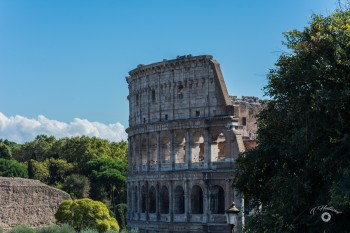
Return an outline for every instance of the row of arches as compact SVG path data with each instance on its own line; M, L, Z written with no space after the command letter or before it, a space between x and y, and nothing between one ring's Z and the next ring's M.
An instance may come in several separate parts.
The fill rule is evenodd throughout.
M139 195L138 191L137 186L134 187L133 194L133 211L136 212L145 213L147 212L152 214L158 212L161 214L170 214L170 205L173 204L173 214L185 214L185 192L182 186L178 185L174 190L174 192L172 196L174 200L170 200L170 195L168 187L164 185L160 188L158 199L157 196L157 192L155 187L151 186L148 191L144 185L141 188L141 192ZM209 199L210 207L210 212L213 214L225 214L225 191L221 186L217 185L213 185L210 189ZM194 185L191 189L189 200L189 212L192 214L204 214L204 199L203 192L202 188L198 185ZM140 196L140 204L138 201Z
M207 160L212 162L225 160L228 156L230 150L226 132L222 131L217 131L210 134L204 134L200 131L188 132L184 130L181 130L171 133L167 131L133 136L130 141L132 156L132 162L133 166L150 165L169 163L184 163L189 162L193 163L204 162Z

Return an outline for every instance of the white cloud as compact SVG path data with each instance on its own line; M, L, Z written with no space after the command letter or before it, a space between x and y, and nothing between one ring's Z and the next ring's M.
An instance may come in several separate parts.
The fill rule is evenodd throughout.
M119 141L128 139L124 127L121 123L109 124L108 125L98 122L91 122L85 119L76 118L71 122L69 124L55 120L49 119L42 115L40 115L35 119L30 119L19 115L6 117L7 116L0 112L0 139L7 139L18 143L22 143L34 140L37 135L43 134L53 136L57 138L80 136L94 136L112 141Z

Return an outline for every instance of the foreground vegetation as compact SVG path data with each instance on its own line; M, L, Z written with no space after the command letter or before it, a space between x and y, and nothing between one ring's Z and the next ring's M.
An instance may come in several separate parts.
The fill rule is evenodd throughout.
M28 142L22 145L5 140L0 140L0 176L13 177L21 177L35 179L39 180L49 185L63 190L69 193L73 199L88 198L102 202L107 205L111 213L112 217L116 217L121 228L125 230L126 194L127 152L128 147L127 142L112 142L94 137L85 137L87 136L58 139L52 136L38 135L34 141Z
M74 228L67 224L62 224L64 225L53 225L41 228L35 229L33 229L24 225L20 225L12 228L7 232L10 233L135 233L139 232L137 230L133 230L129 231L125 230L119 231L111 230L100 232L98 230L91 228L86 228L80 231L75 231ZM3 233L3 230L0 226L0 233Z
M258 146L253 150L246 153L238 159L237 164L235 186L243 195L245 199L245 206L255 211L245 226L245 232L348 232L350 226L350 159L350 10L338 10L329 16L314 15L309 26L302 31L295 30L286 33L286 44L289 52L282 54L278 60L274 69L269 72L266 90L267 95L271 97L267 107L259 115ZM328 211L327 218L320 218L324 206L337 211ZM312 212L313 208L319 208L318 213Z

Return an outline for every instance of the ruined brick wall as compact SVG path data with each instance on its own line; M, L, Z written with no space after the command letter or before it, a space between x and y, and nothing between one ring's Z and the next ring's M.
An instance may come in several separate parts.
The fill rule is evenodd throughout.
M15 225L24 224L33 227L38 227L55 223L55 214L60 203L66 199L70 199L69 194L44 184L37 180L18 178L0 177L0 226L3 228L8 228Z
M241 131L241 134L244 140L254 140L248 145L254 146L255 140L257 136L257 132L258 128L257 119L258 115L264 106L264 101L260 100L256 97L250 96L242 96L242 98L238 98L235 96L230 96L233 102L235 107L235 115L238 119L237 129Z

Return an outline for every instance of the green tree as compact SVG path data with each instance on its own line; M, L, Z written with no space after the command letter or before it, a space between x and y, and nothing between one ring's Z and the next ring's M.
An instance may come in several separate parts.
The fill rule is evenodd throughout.
M81 170L83 170L87 162L93 159L100 157L112 157L112 152L110 144L107 140L105 140L94 137L91 138L86 136L81 137L77 137L60 139L57 143L60 143L60 147L58 148L59 152L57 152L61 158L66 160L70 163L76 164L76 169L79 174Z
M34 179L40 180L42 182L47 184L49 181L50 176L48 164L48 161L40 162L32 159L28 161L28 174L29 178Z
M12 152L10 146L6 144L0 140L0 158L8 159L12 159Z
M116 205L117 210L116 217L121 226L122 229L126 229L126 216L127 208L127 204L123 203Z
M9 160L0 158L0 176L7 177L18 177L27 178L28 176L28 172L27 167L14 160Z
M62 185L65 179L68 175L72 174L74 166L73 164L67 162L66 160L62 159L57 159L51 158L45 161L48 163L49 175L49 182L47 182L51 185Z
M72 198L85 198L89 196L90 187L90 183L89 179L85 176L77 174L73 174L68 176L67 176L63 184L63 190L70 194Z
M285 33L286 39L285 43L290 52L280 55L275 68L268 74L268 84L265 90L267 94L271 99L266 107L259 116L258 146L253 150L246 153L237 160L237 170L235 182L235 187L244 195L247 207L255 210L255 215L251 216L246 227L246 232L344 232L350 228L350 192L350 53L350 10L342 11L338 10L329 16L313 15L310 25L302 31L295 30ZM321 212L316 215L310 214L311 209L322 205L329 205L342 212L341 214L332 213L331 221L323 222L320 217Z
M101 233L106 231L112 229L119 231L119 226L116 220L110 216L108 208L102 202L96 201L87 198L83 198L85 199L66 200L61 203L55 216L58 223L65 223L69 224L79 231L89 228L96 229Z
M56 140L55 137L51 136L42 135L38 135L33 142L28 142L22 145L19 150L16 154L15 159L19 161L24 162L28 161L31 159L33 159L41 162L49 158L53 157L51 154L51 149Z
M127 163L128 161L128 144L126 141L123 141L119 142L111 142L110 144L112 153L111 157L113 157L113 158L121 161Z
M97 183L104 186L109 195L112 206L113 212L116 213L116 204L123 203L121 202L126 202L126 182L127 164L123 162L118 160L114 160L108 157L99 157L101 158L94 159L88 162L86 166L86 174L90 174L89 176L92 181L97 184Z

